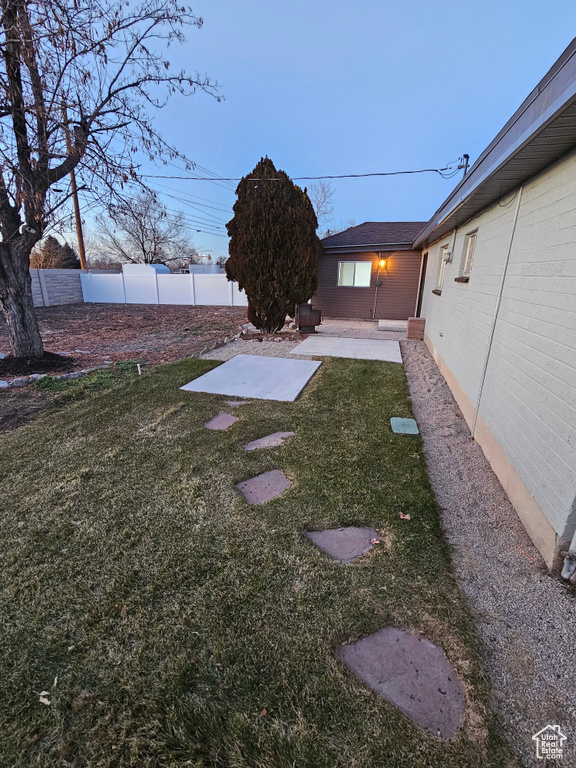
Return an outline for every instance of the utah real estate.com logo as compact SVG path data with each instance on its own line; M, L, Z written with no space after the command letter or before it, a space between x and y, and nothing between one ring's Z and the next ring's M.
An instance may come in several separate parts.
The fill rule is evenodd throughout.
M535 742L537 759L542 759L553 760L562 759L564 750L563 745L567 738L562 732L560 726L556 725L547 725L532 737Z

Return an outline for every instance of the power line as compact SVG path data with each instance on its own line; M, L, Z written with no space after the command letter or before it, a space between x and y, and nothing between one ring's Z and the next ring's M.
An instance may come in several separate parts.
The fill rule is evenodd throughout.
M200 218L205 218L206 221L212 220L216 223L225 224L226 220L220 218L203 210L196 205L183 198L163 191L158 193L160 194L177 201L192 209L204 214L204 217L197 217Z
M207 205L199 202L195 202L195 205L227 213L229 213L230 209L221 206L218 202L192 194L188 192L184 192L178 189L158 182L155 186L175 192L187 198L192 199L195 201L202 200L208 203L214 203L214 205Z
M379 177L430 173L436 173L440 175L444 178L450 178L460 169L454 169L450 166L445 168L435 169L430 168L426 169L394 171L392 172L375 172L359 174L350 174L311 176L290 177L286 179L274 177L265 179L259 178L254 178L250 176L244 177L252 181L302 181L313 180L336 179ZM215 181L210 177L190 176L159 175L141 174L146 178L168 179L194 181ZM242 178L230 177L227 178L219 177L220 181L237 182L242 181Z

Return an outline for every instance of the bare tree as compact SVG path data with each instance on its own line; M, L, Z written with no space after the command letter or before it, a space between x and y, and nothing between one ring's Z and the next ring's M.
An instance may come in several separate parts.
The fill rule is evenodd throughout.
M356 226L355 220L349 219L345 224L341 222L340 225L337 225L331 228L327 228L321 236L323 238L338 234L352 227Z
M316 183L311 185L310 189L306 191L314 208L318 222L327 222L332 220L332 215L334 210L334 206L332 202L335 190L330 184L321 180Z
M188 94L200 89L216 95L208 77L173 71L166 55L169 44L182 41L184 26L202 26L202 21L174 0L142 0L134 4L112 0L35 0L0 0L0 276L0 299L15 356L40 356L44 352L33 306L28 266L31 251L50 225L60 218L71 197L68 175L75 169L79 188L103 206L138 179L137 155L143 150L151 160L179 155L167 145L153 127L148 109L160 107L171 92Z
M122 262L152 264L193 258L196 252L182 214L170 214L163 205L152 192L145 192L135 198L110 207L109 217L98 218L99 232L99 250Z

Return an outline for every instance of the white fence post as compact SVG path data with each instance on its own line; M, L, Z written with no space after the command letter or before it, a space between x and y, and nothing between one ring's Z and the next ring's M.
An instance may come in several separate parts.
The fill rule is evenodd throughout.
M234 284L231 280L229 283L230 291L230 306L234 307Z

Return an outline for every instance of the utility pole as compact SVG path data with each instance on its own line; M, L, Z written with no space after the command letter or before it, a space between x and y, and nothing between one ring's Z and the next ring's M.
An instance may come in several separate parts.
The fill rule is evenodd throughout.
M70 172L70 181L75 217L78 248L80 259L81 269L87 268L84 242L77 187L74 167ZM67 150L69 154L72 147L68 126L68 119L66 106L63 102L62 107L64 130Z

